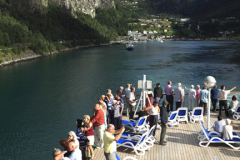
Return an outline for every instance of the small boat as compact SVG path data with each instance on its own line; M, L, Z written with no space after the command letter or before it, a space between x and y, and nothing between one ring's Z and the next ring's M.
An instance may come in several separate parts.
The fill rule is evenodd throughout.
M129 41L126 45L126 50L127 50L131 51L134 50L134 45L130 42Z

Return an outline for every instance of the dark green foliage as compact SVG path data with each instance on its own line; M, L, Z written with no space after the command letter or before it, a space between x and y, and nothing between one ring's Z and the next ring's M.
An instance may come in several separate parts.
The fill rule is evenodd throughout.
M38 54L42 54L47 52L49 51L48 48L48 43L41 34L37 34L33 36L31 42L32 42L29 48L31 49Z
M22 45L20 44L18 44L17 49L17 54L21 54L22 49Z
M22 51L25 52L26 52L26 46L24 45L22 45Z
M119 17L116 21L111 18L111 21L115 23L112 25L108 25L101 23L97 20L88 15L81 13L74 13L77 15L77 19L72 16L69 11L65 8L52 5L45 9L43 14L37 10L32 13L25 11L21 11L17 10L10 5L0 1L0 45L8 46L13 45L17 43L26 44L30 44L29 48L39 54L47 53L56 50L61 50L67 47L73 47L81 45L100 44L105 43L109 43L110 40L114 40L120 35L125 35L128 28L127 25L127 20L126 16L122 13L118 11L115 15ZM108 15L115 11L113 9L109 9L109 12L103 13L102 16ZM26 47L22 47L22 50L25 51ZM66 43L60 44L59 42L63 41ZM17 53L16 49L13 49L14 53ZM98 16L99 20L101 18Z
M206 1L200 0L194 0L186 6L185 11L184 9L185 14L195 18L196 19L202 19L220 18L220 19L228 17L240 17L240 1L238 0L233 0L229 1L225 0L210 0Z
M117 5L117 10L112 8L111 8L107 10L99 9L101 8L96 9L96 20L103 25L104 25L111 30L115 30L116 31L118 35L123 36L127 35L127 32L129 28L128 25L128 21L132 21L132 19L134 19L133 21L137 21L136 19L140 18L139 15L132 11L127 10Z
M5 57L7 53L6 50L7 49L3 49L0 51L4 53L3 57L4 56Z
M14 47L12 50L12 51L14 54L18 54L18 49Z
M52 52L56 51L56 45L55 47L54 43L51 42L50 44L49 42L48 49L51 53Z
M9 36L7 32L5 32L3 36L4 43L2 43L6 46L10 46L10 41L11 43Z
M60 51L66 48L61 44L57 42L55 43L56 49L56 50Z

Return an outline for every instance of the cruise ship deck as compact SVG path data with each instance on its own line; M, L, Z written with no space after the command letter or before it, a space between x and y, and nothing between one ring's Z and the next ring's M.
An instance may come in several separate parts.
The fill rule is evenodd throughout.
M126 148L122 147L117 148L117 153L121 159L127 156L131 156L139 160L187 160L214 160L214 156L219 160L239 160L240 156L240 150L236 150L232 148L225 144L211 144L207 147L199 147L199 141L197 138L197 134L201 129L199 122L186 124L185 122L180 122L179 127L169 128L167 130L166 139L168 142L166 146L158 145L160 144L156 144L149 150L151 151L146 151L145 155L141 156L136 155L133 149ZM105 160L104 153L104 149L95 149L95 155L94 159L99 160ZM240 120L233 120L231 116L233 129L240 137ZM217 119L218 112L211 112L211 127ZM161 130L157 129L156 136L159 141L160 137ZM207 123L207 115L204 118L204 125L206 129ZM129 120L125 115L122 119ZM223 119L226 119L225 115L223 110ZM236 144L235 146L240 146Z

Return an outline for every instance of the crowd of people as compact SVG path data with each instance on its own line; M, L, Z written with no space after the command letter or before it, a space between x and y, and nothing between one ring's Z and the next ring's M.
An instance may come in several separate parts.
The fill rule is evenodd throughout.
M131 84L126 84L125 93L123 95L124 87L120 86L119 90L113 95L111 90L108 88L106 95L102 95L98 100L99 103L95 104L92 116L84 115L84 121L77 119L76 123L77 127L76 131L70 131L68 134L68 139L61 139L60 144L65 150L55 149L53 153L54 160L77 160L94 159L94 151L92 146L95 144L96 148L104 148L104 154L107 160L115 160L116 142L121 136L125 129L121 124L124 106L124 102L123 98L125 97L127 113L127 117L130 119L134 118L135 107L138 101L136 97L141 95L135 95L135 87L131 87ZM173 111L173 104L174 98L176 103L176 110L180 107L184 107L184 98L188 93L188 109L190 110L197 106L204 107L204 116L206 113L206 109L208 101L208 92L206 86L201 89L199 85L196 86L197 90L194 89L194 85L191 85L187 93L185 93L186 87L182 88L182 84L178 83L176 90L172 89L172 82L170 81L166 84L165 91L166 99L162 103L162 107L159 106L160 102L164 95L163 90L160 85L160 83L157 83L153 93L150 89L146 92L146 103L144 108L139 113L139 117L146 115L149 115L149 119L150 127L157 125L159 112L160 113L162 130L159 145L165 145L168 143L165 139L168 117L168 112ZM216 84L211 91L211 98L213 105L213 111L216 111L216 104L219 98L219 105L220 109L219 114L221 120L222 107L224 106L226 116L229 117L229 113L234 112L238 103L235 95L230 103L230 110L227 109L227 95L237 87L235 87L229 90L225 90L225 86L221 86L221 91L218 90ZM215 125L218 131L224 133L229 130L228 126L221 128L223 121ZM155 136L156 128L153 132L153 136L157 139ZM229 122L227 119L227 125Z
M182 88L182 84L178 82L178 87L174 90L171 85L173 84L170 80L165 88L166 98L169 103L167 107L167 111L173 111L173 102L174 98L173 95L175 95L176 109L177 109L184 106L184 96L188 94L188 110L192 110L195 106L204 108L204 115L206 115L207 109L208 100L208 96L209 94L206 86L205 86L201 89L200 90L200 85L196 85L196 90L194 89L194 85L191 85L190 88L187 93L185 93L186 87ZM210 95L211 93L211 100L213 107L213 112L216 112L216 105L219 99L219 115L222 115L222 109L224 106L226 118L230 116L229 112L232 113L235 111L238 104L235 94L232 98L232 100L229 107L227 105L227 97L230 92L236 88L237 87L233 87L233 88L229 90L225 90L225 86L223 85L221 86L221 90L220 92L217 88L217 84L211 90Z
M60 145L63 147L64 151L55 148L53 154L54 160L77 160L94 159L94 151L92 146L95 144L96 148L104 148L106 158L107 157L111 157L113 156L108 154L114 152L114 146L108 142L111 141L114 136L113 133L119 135L113 140L117 141L121 136L121 134L125 129L121 124L122 118L122 114L124 106L124 102L122 98L126 96L123 93L123 89L122 85L114 96L109 88L106 95L102 95L98 100L99 103L95 105L92 116L86 115L83 116L84 121L77 119L76 123L77 127L76 131L70 131L68 134L68 139L64 139L60 140ZM131 92L129 96L129 101L132 102L134 101L131 93L134 93L135 89L133 86L130 90ZM129 110L131 115L133 116L133 110ZM131 86L128 83L127 86ZM85 154L87 150L87 155Z

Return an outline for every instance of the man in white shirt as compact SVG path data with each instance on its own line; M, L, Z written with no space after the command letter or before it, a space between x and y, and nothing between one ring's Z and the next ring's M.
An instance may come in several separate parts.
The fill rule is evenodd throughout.
M73 152L71 154L69 157L70 160L82 160L82 154L80 148L79 150L79 146L78 148L75 143L72 141L73 142L69 142L69 145L68 150Z
M181 83L178 83L178 86L175 90L175 97L176 107L176 111L180 106L181 108L181 105L184 99L184 89L183 91Z
M138 95L134 95L135 89L135 87L131 87L131 91L129 99L130 108L129 119L133 119L133 116L135 111L135 107L137 100L134 98Z
M130 105L129 101L131 90L130 88L131 84L127 84L125 90L126 103L127 107L127 115L129 118Z
M222 135L223 130L223 126L227 125L226 124L226 123L223 119L222 121L222 116L219 115L218 117L218 121L215 121L214 123L215 131L221 134Z
M229 114L227 106L227 97L230 92L236 88L236 86L229 90L225 90L225 86L223 85L221 86L221 90L222 91L218 92L218 96L217 96L219 99L219 106L220 110L219 111L219 115L222 115L222 107L224 106L226 117L229 117Z

